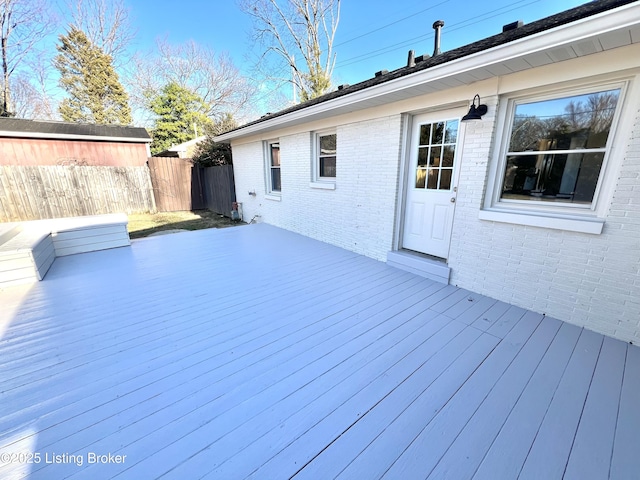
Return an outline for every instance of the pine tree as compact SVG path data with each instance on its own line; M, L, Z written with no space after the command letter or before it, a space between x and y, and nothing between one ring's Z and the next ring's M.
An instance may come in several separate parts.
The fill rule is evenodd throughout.
M106 124L119 124L126 125L131 123L131 112L128 102L128 96L119 80L118 74L114 70L112 58L90 42L84 33L72 26L67 35L59 36L60 43L57 47L59 54L55 59L54 64L61 74L60 85L70 96L61 102L59 109L63 119L70 122Z
M175 82L170 82L155 96L151 100L149 104L150 110L157 115L152 133L153 140L151 146L152 155L170 148L173 145L182 143L195 138L197 129L198 134L204 134L206 128L212 124L211 120L206 114L207 106L200 96L188 89L180 86Z

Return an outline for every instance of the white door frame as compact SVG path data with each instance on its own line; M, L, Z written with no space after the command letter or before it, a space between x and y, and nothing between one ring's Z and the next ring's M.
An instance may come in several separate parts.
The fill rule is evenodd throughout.
M467 113L468 107L468 101L464 100L462 101L440 106L439 107L404 113L402 114L401 129L400 174L398 178L398 199L396 203L396 217L393 241L393 251L403 250L402 240L404 232L406 207L406 193L408 181L408 175L412 174L411 159L411 138L414 117L424 114L435 114L454 109L460 109L460 117ZM458 137L458 150L459 154L458 159L459 164L454 173L454 177L452 178L453 186L458 190L460 174L462 167L462 159L464 151L465 131L465 122L460 122Z

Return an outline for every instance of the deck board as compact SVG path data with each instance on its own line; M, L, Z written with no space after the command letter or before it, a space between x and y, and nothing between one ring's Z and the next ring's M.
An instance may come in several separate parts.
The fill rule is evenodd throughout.
M58 258L42 283L0 290L0 406L0 453L22 451L79 455L85 462L0 465L0 478L118 478L448 478L578 478L597 471L599 477L634 478L638 465L640 349L453 286L435 282L338 248L266 225L256 225L135 240L131 247ZM125 463L104 465L85 463L89 452L127 455Z
M504 341L500 342L489 357L484 361L447 404L432 420L425 424L422 430L384 474L384 478L426 478L437 465L485 399L536 330L542 320L542 316L533 316L527 320L519 322Z
M590 476L597 478L606 478L609 472L619 405L626 352L627 348L624 343L605 337L598 363L596 367L583 412L583 418L577 431L565 474L569 478L586 478Z
M582 414L584 405L604 337L595 333L584 330L581 335L571 358L539 429L519 476L519 479L563 478L567 463Z
M470 376L478 365L490 352L497 342L495 338L473 329L466 329L450 345L435 365L427 363L422 366L360 421L325 450L295 478L320 478L327 472L331 476L335 473L344 478L379 478L401 453L404 447L401 438L411 438L411 432L415 435L420 422L416 422L417 417L423 422L436 415Z
M624 373L618 416L617 426L610 472L610 477L622 480L632 480L640 470L640 434L640 408L640 381L640 349L628 347L626 367Z
M537 369L489 449L477 471L473 476L474 480L486 479L491 480L498 478L517 478L529 451L539 427L573 352L581 331L578 327L567 324L563 324Z

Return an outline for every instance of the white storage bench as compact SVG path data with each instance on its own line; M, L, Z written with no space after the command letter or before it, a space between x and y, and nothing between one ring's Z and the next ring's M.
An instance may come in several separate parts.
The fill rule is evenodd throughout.
M125 214L102 215L44 220L0 225L0 287L10 285L42 280L56 257L131 245L127 229L128 219Z
M90 216L59 219L52 221L51 234L55 248L56 256L63 256L131 245L127 229L128 219L125 214L111 214L107 215Z

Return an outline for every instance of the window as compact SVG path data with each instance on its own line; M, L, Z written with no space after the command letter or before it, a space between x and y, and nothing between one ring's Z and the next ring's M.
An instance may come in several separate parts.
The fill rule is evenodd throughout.
M276 142L268 142L266 146L267 166L267 189L268 193L274 193L279 194L281 191L281 175L280 152L280 147L279 142L275 141Z
M318 135L318 155L319 177L336 178L336 153L337 135L335 134Z
M611 150L627 84L619 82L598 87L575 88L571 91L515 97L501 103L499 115L499 128L503 130L502 143L496 150L496 158L492 163L484 206L479 215L479 219L598 234L602 232L607 205L597 200L611 190L613 179L606 175L608 158Z
M500 202L540 202L561 204L566 207L577 207L588 208L592 206L607 151L607 147L620 95L620 88L536 101L517 103L514 107L500 194Z
M331 189L335 189L337 154L337 134L334 132L322 132L312 134L313 143L312 176L310 187L314 188Z
M448 120L435 123L421 125L418 152L416 175L415 188L435 190L450 190L452 178L459 120Z

